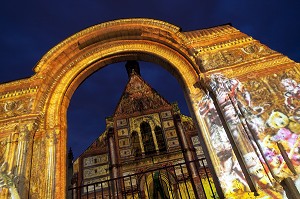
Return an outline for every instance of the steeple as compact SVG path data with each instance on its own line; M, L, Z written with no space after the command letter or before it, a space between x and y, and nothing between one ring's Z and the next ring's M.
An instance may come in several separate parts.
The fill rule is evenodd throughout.
M159 109L163 107L167 107L172 106L168 101L161 96L148 84L144 81L140 75L140 70L139 65L137 61L127 61L125 66L127 71L129 80L124 90L120 100L117 106L115 111L114 116L121 116L119 115L127 116L131 114L138 114L147 112Z
M130 60L126 62L125 66L127 71L128 77L129 79L131 75L134 71L137 75L141 76L140 75L140 70L139 63L137 61L133 60Z

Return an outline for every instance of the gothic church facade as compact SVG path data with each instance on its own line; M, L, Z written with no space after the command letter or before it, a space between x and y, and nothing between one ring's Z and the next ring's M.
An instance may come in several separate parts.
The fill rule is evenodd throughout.
M124 91L113 115L106 119L106 129L74 162L74 174L72 182L74 189L70 189L74 198L84 198L91 197L95 195L100 198L109 198L113 195L119 196L116 198L197 198L205 198L205 194L209 196L217 195L214 186L199 140L198 132L193 122L192 118L181 114L179 109L176 103L171 104L145 82L141 76L138 62L129 60L126 64L129 79Z

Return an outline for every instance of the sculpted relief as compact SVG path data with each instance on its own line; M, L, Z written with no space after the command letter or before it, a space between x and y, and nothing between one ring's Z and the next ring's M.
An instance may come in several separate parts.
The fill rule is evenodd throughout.
M37 122L35 119L25 116L32 112L33 106L34 98L30 93L30 96L22 96L22 92L27 93L34 91L29 89L29 90L16 91L11 94L1 95L0 108L0 159L1 168L0 181L0 197L22 198L29 191L28 168L30 168L32 151L33 138L34 134L38 128Z
M7 118L10 117L18 116L23 114L27 114L31 112L32 110L33 101L35 101L31 98L25 98L17 100L13 99L14 100L8 100L4 102L0 103L0 116Z
M226 49L226 48L215 46L217 47L208 47L207 51L206 53L204 49L199 50L195 50L194 57L195 57L197 62L203 67L205 71L207 71L233 65L238 64L260 58L276 52L263 45L256 42L251 43L244 46Z

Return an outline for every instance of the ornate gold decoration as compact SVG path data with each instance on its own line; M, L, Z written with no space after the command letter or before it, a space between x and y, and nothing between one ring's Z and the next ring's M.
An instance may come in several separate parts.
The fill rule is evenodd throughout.
M114 28L114 32L119 32L117 31L122 30L122 27L128 28L129 24L135 27L144 27L148 28L152 27L152 28L156 27L161 30L165 30L165 31L174 33L176 34L180 29L180 28L170 24L169 23L157 20L149 19L134 18L130 19L124 19L112 21L93 26L77 33L60 43L49 51L50 52L46 53L34 69L35 72L38 72L42 70L42 67L44 67L48 64L45 63L49 61L53 56L53 54L59 54L62 49L65 49L71 46L72 42L78 38L83 37L89 36L93 36L97 32L101 34L102 33L109 32L111 31L109 30ZM126 33L126 31L123 32Z
M22 95L27 95L25 94L33 93L37 92L38 87L36 85L36 87L19 90L16 90L12 92L6 92L0 93L0 100L8 98L14 98L18 97Z
M33 144L32 159L32 167L30 171L31 175L30 182L30 188L29 193L30 191L30 196L35 199L43 198L46 190L45 189L45 182L46 178L45 177L45 173L47 173L46 164L46 156L45 139L40 136L36 136Z
M52 189L52 188L55 184L55 171L51 172L51 170L55 168L56 164L56 159L55 157L58 150L57 149L56 145L58 140L57 139L58 133L59 135L59 130L53 129L52 129L47 132L45 141L46 147L46 170L47 172L45 174L45 185L46 189L44 192L44 198L52 198L56 195L55 194Z
M204 94L199 83L200 78L205 77L217 72L222 72L228 77L241 77L241 81L246 82L251 79L247 85L249 88L264 87L252 92L256 95L270 95L273 91L277 92L281 87L270 87L271 83L279 81L275 74L281 75L283 70L287 76L299 79L299 65L281 54L275 52L232 27L228 26L222 26L198 31L180 32L180 28L163 21L148 19L122 19L101 24L88 28L72 36L60 43L43 56L34 69L36 74L30 78L7 83L0 85L0 154L8 164L10 171L16 162L22 165L18 172L24 174L26 183L23 193L32 198L66 198L66 181L65 177L66 169L66 152L67 132L66 111L73 92L81 82L93 72L108 64L129 59L139 59L160 64L178 79L184 91L189 106L202 133L202 137L217 175L220 176L220 165L213 150L209 131L204 120L198 113L198 105ZM143 163L138 162L136 166L145 166L149 160L145 159ZM6 199L8 194L5 190L0 193ZM263 102L265 98L257 98L258 102ZM257 76L266 77L256 81ZM29 149L29 153L25 155L24 151ZM39 123L36 130L34 123ZM37 121L31 122L34 116ZM108 125L113 124L108 120ZM13 159L16 155L18 160ZM104 38L109 35L109 39ZM13 156L9 156L10 152Z
M12 173L6 171L7 165L6 161L5 163L4 162L0 167L0 187L1 189L6 188L8 189L11 196L11 198L16 199L20 199L20 197L18 191L16 187L17 179L18 177L16 176Z
M32 111L33 105L33 99L31 98L22 98L24 99L12 100L11 100L0 103L0 117L5 117L5 118L18 116L19 115L28 114Z
M229 66L233 66L237 64L251 61L276 53L265 46L260 44L257 42L253 42L249 43L249 38L246 43L242 46L236 47L236 43L242 43L237 41L227 44L221 44L217 46L206 48L202 48L197 51L198 53L195 60L200 60L201 63L206 72L210 70L221 68ZM229 45L232 48L228 48Z
M227 38L246 36L246 35L241 33L240 31L233 27L229 25L225 25L221 26L217 26L212 28L197 30L182 33L186 36L186 41L187 45L199 45L209 43L216 43L216 40L221 40L225 41L230 39Z

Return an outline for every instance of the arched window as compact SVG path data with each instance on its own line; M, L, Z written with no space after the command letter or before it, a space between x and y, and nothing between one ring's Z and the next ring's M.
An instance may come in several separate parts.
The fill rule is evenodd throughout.
M149 194L153 196L151 197L154 199L169 199L168 187L165 181L161 179L161 177L160 172L155 171L153 175L153 192Z
M140 142L139 141L139 137L137 132L135 131L133 131L131 135L132 145L133 151L133 155L136 157L140 157L142 155Z
M140 125L140 127L142 138L143 143L146 156L147 155L152 154L156 152L152 134L151 130L151 126L146 122L142 122Z
M155 132L157 142L158 146L160 152L165 152L166 150L166 146L165 141L161 127L157 126L156 126L154 130Z
M157 171L153 171L155 172L148 172L140 178L140 188L141 198L158 199L172 199L183 198L181 197L183 196L178 194L178 189L179 185L175 180L172 175L165 172Z

